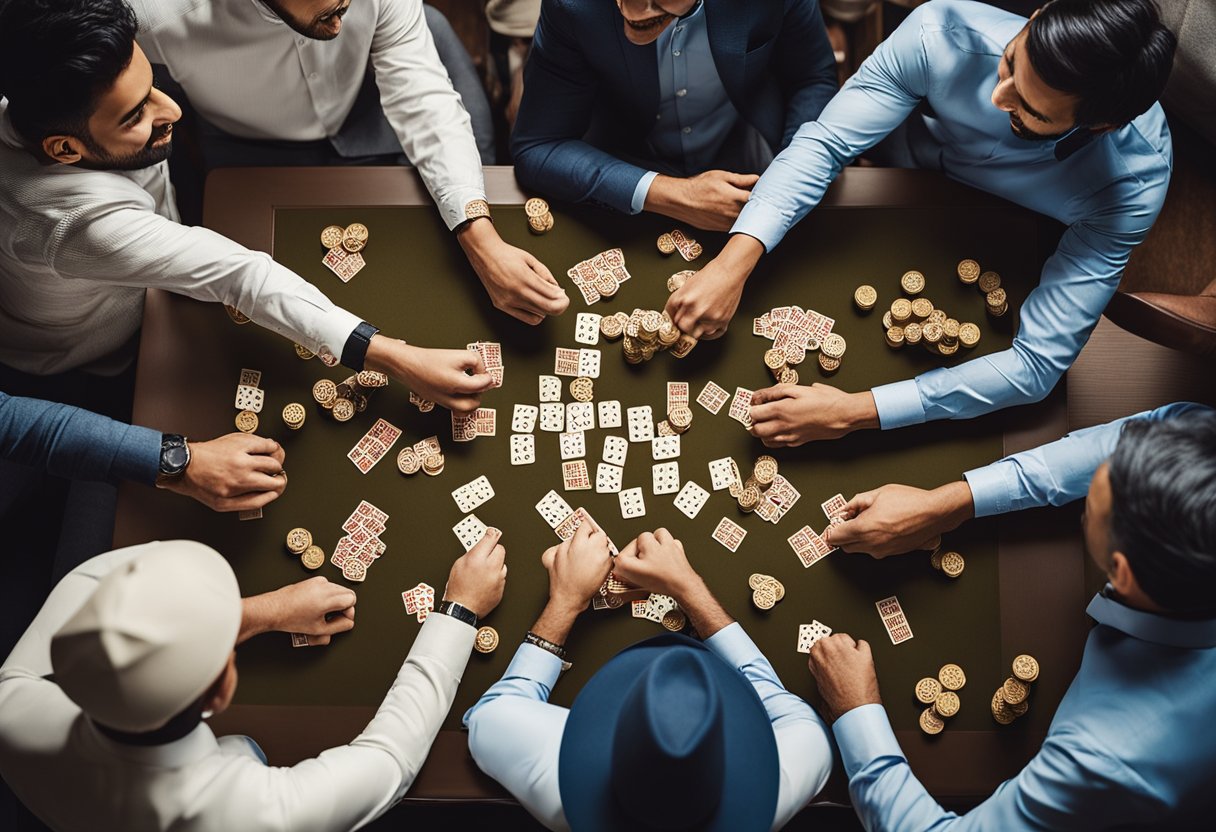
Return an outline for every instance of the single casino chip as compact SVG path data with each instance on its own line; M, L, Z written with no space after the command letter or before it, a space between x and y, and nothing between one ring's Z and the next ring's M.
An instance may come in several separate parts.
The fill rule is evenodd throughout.
M236 416L234 421L237 429L244 433L252 433L257 430L259 422L257 414L249 410L242 410Z
M418 472L422 466L422 459L412 447L405 447L399 453L397 459L397 465L400 472L406 475L412 475Z
M315 401L319 404L333 403L331 402L337 398L336 385L331 380L325 379L321 379L314 384L312 390L312 394Z
M934 711L933 705L925 709L921 714L918 720L919 725L922 731L929 735L935 735L940 734L945 727L945 723Z
M529 198L524 204L524 210L527 217L532 218L538 218L550 213L550 206L544 199L538 198Z
M769 576L759 573L752 573L749 577L748 581L749 587L753 591L758 589L765 584L769 580L773 579Z
M918 294L923 291L926 285L926 280L923 274L916 270L908 270L901 278L900 282L901 288L906 294L913 295Z
M965 348L974 348L979 342L981 338L981 331L977 324L966 322L960 324L958 336L960 344Z
M925 677L918 681L915 687L915 695L918 700L924 704L932 705L943 690L939 680L929 677Z
M1010 705L1017 705L1025 702L1030 692L1030 684L1014 677L1008 677L1002 685L1002 688L1005 701Z
M342 567L342 574L344 578L353 582L361 582L366 579L367 572L367 568L364 563L354 557L348 557Z
M940 561L942 570L949 578L957 578L963 573L965 566L965 561L962 555L956 552L951 551L943 554Z
M933 705L933 709L940 717L947 718L951 718L957 714L961 706L961 700L955 691L947 690L939 694Z
M897 325L888 329L885 335L886 342L889 347L893 349L898 349L902 348L906 341L905 329Z
M542 235L547 233L554 227L555 223L554 216L550 213L546 213L538 217L529 217L528 222L529 230L536 235Z
M1031 656L1027 654L1020 654L1013 660L1012 667L1013 675L1022 682L1033 682L1037 680L1040 670L1039 663Z
M904 340L906 344L913 345L921 341L923 329L921 323L909 322L903 329Z
M687 624L687 618L684 612L678 609L672 609L665 613L661 619L661 623L664 628L672 632L679 632L683 630Z
M823 339L821 347L821 352L829 357L838 359L842 358L846 351L847 344L844 337L834 332L829 334Z
M1011 724L1016 720L1017 716L1010 708L1004 700L1003 691L1003 687L998 687L995 692L992 698L990 707L992 715L995 721L1003 725L1007 725Z
M905 298L899 298L892 302L890 310L892 321L897 324L902 324L908 321L912 315L912 302Z
M445 462L445 458L443 454L432 454L423 458L422 463L422 469L424 473L429 476L437 476L444 470Z
M249 323L251 319L234 306L224 305L224 309L232 321L239 325L243 325Z
M878 295L876 290L873 286L867 285L861 285L855 289L854 296L854 302L857 307L864 311L870 311L876 304Z
M824 374L831 374L836 372L841 366L841 362L839 359L831 358L821 353L818 356L818 362L820 367Z
M952 663L948 663L940 668L938 675L938 679L946 690L955 691L960 690L966 685L966 677L964 672L959 665Z
M284 421L290 429L295 430L299 429L304 424L306 417L306 411L303 405L298 403L290 403L284 406L282 413L282 417Z
M492 652L497 648L500 642L500 636L494 628L487 626L478 628L475 639L475 649L479 652L485 654Z
M323 248L327 251L341 245L343 238L344 230L341 226L331 225L325 227L321 232L320 237L320 241Z
M662 233L657 239L656 244L658 251L664 255L670 255L676 251L676 245L671 233Z
M301 555L301 564L310 570L315 570L321 567L325 561L325 552L318 545L310 545L305 549Z
M763 586L753 592L753 603L758 609L765 610L769 610L773 608L777 602L776 594L773 589L767 586Z
M336 421L343 422L349 421L355 415L356 409L355 404L349 399L339 398L333 403L332 413L333 417Z
M982 293L987 294L992 292L1001 287L1001 278L999 274L993 271L986 271L980 275L977 283L977 287Z
M922 321L928 318L934 312L934 305L929 299L922 297L911 300L911 308L912 316Z
M784 368L777 379L778 383L795 385L799 383L800 377L797 370L791 367Z
M957 267L957 273L960 280L966 284L972 284L976 282L981 273L981 268L978 262L972 259L965 259L960 261Z
M294 554L302 554L313 542L312 534L306 529L302 527L297 527L292 529L287 533L285 542L288 550Z

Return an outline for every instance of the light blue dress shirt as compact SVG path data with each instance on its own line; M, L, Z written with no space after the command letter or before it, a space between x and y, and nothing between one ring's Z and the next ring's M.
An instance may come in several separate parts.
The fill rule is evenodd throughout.
M1216 765L1216 743L1209 725L1216 703L1216 620L1180 620L1135 610L1110 597L1109 587L1091 601L1086 613L1097 622L1087 641L1080 669L1059 706L1041 750L1018 775L999 786L992 796L962 817L943 809L913 775L881 705L866 705L847 712L832 726L849 780L851 800L868 832L879 830L985 830L1145 828L1209 828L1216 799L1212 786ZM1095 469L1109 457L1128 419L1165 420L1208 407L1183 402L1082 431L1038 449L1013 456L966 476L976 496L977 514L1067 502L1084 497Z
M926 101L933 116L916 115L926 129L907 132L924 136L912 150L919 166L942 170L952 178L1061 221L1068 227L1020 311L1020 328L1009 350L925 373L916 378L873 389L881 427L887 429L947 418L970 418L1002 408L1043 399L1075 359L1117 287L1131 250L1144 238L1161 208L1172 168L1172 147L1164 114L1158 103L1129 125L1097 137L1062 160L1056 157L1057 142L1024 141L1010 131L1009 117L990 102L1004 48L1025 25L1026 19L987 5L961 0L936 0L920 7L879 47L824 109L818 121L805 123L755 186L732 231L756 237L770 251L790 228L815 207L842 167L888 135Z
M686 175L710 169L739 116L723 85L711 52L703 3L699 3L687 16L678 19L663 32L656 42L660 95L660 105L656 123L647 140L656 157L671 165L672 169ZM642 211L650 185L658 175L658 171L649 171L639 180L633 195L631 207L634 214Z
M560 748L568 710L547 702L560 673L561 663L553 654L526 643L520 646L501 680L493 685L462 718L469 731L469 751L481 769L504 786L535 817L550 830L569 830L561 805L558 777ZM706 647L739 671L752 683L770 718L778 748L780 779L777 808L771 829L780 829L824 787L833 765L834 753L827 726L807 702L784 689L774 669L736 621L705 641Z

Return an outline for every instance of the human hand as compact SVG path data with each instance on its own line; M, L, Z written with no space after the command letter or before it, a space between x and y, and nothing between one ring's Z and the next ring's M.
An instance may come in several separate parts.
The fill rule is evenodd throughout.
M763 247L753 238L740 234L734 236L720 255L712 260L669 297L664 309L680 331L695 338L710 340L721 337L726 331L740 301L744 284ZM731 251L732 246L738 246L737 251Z
M651 183L644 205L644 210L664 215L701 229L715 231L728 231L749 199L751 189L759 179L759 175L735 173L723 170L709 170L692 177L682 178L659 175Z
M285 453L282 447L273 439L235 432L209 441L188 443L191 459L182 475L159 484L164 489L188 496L219 512L228 512L260 508L278 498L286 487L287 479L283 472Z
M569 298L545 265L528 252L504 242L487 218L472 221L458 233L458 240L496 308L530 325L538 325L546 316L562 314L569 305Z
M824 535L827 542L848 552L865 552L878 559L927 547L930 542L956 527L975 514L970 486L963 480L930 491L899 484L889 484L854 496L845 508L847 522L828 527Z
M331 582L321 576L315 576L263 595L265 615L270 623L267 629L308 635L308 646L320 646L329 644L333 635L351 630L354 626L356 595L353 590Z
M636 586L683 600L691 588L701 583L701 579L689 562L681 542L673 537L666 528L659 528L653 533L643 533L620 552L613 567L613 572L621 579Z
M815 383L809 386L781 384L755 391L752 396L750 432L768 447L796 447L810 441L839 438L861 427L878 427L877 411L870 392L851 394L825 384Z
M548 549L541 555L541 562L549 574L549 591L550 603L568 612L581 612L603 584L613 566L613 559L609 550L607 535L590 521L584 520L571 539Z
M497 528L488 528L481 541L455 561L450 571L443 598L457 603L471 611L480 618L485 617L499 604L504 593L507 570L505 563L505 548L497 542L502 534Z
M849 634L837 633L822 639L812 646L808 661L808 666L815 680L830 719L834 721L847 712L865 704L882 704L870 647L864 640L856 642Z
M493 386L494 380L487 372L478 353L471 350L425 349L377 334L371 339L365 363L365 367L385 372L401 381L420 397L437 403L455 412L468 413L480 407L480 395Z

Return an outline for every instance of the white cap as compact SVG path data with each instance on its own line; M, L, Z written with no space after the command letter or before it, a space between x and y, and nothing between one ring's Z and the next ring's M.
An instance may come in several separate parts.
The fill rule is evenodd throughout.
M135 734L157 729L196 700L218 679L233 651L241 623L242 607L238 584L230 565L219 553L201 543L181 540L161 542L105 576L85 604L52 638L51 655L55 681L86 714L101 725Z

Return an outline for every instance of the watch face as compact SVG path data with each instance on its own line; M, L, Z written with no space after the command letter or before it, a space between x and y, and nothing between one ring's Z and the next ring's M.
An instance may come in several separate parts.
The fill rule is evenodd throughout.
M182 469L186 465L188 458L187 448L183 445L177 445L169 448L164 452L163 459L164 466L171 472L176 472Z

